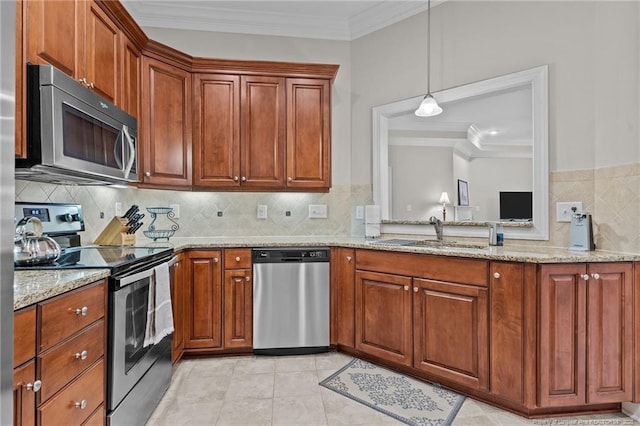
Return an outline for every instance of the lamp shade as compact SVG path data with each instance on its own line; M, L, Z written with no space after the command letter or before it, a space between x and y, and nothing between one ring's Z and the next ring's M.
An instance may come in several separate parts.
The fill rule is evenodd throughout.
M450 199L449 201L448 193L446 192L442 192L441 196L439 200L439 203L448 204L450 204Z
M428 93L423 99L419 107L415 112L415 115L419 117L428 117L435 116L439 114L443 111L431 94Z

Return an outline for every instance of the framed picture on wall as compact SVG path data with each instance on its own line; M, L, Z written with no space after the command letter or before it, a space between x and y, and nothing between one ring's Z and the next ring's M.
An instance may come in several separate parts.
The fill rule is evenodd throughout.
M469 206L468 182L463 180L458 179L458 205L463 206Z

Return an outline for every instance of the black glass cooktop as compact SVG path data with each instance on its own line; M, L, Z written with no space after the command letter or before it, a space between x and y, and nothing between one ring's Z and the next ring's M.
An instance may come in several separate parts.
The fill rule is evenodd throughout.
M156 263L164 259L168 259L173 254L173 248L169 247L157 247L107 246L89 246L87 247L74 247L65 249L59 258L54 262L47 264L19 267L15 266L14 270L39 269L111 269L112 275L122 271L136 268L139 266Z

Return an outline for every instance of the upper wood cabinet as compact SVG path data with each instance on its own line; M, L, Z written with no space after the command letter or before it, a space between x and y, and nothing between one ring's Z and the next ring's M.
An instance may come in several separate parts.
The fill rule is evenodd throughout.
M140 118L141 90L141 68L142 56L140 50L133 42L123 35L122 38L122 79L121 77L122 86L121 107L128 113L136 118Z
M191 186L192 172L191 118L192 82L190 73L167 63L143 56L142 87L142 106L139 144L142 157L142 175L143 183L161 186L186 187Z
M50 0L24 1L26 22L25 29L27 48L26 60L35 64L51 64L79 81L109 101L118 104L121 93L120 78L120 29L95 2L80 0L64 1Z
M630 401L632 396L632 307L632 265L628 263L547 265L541 267L540 296L539 364L544 367L539 369L538 401L541 406L561 406Z

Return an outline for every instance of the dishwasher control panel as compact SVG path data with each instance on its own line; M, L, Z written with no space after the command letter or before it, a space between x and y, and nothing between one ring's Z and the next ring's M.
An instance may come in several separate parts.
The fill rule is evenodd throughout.
M330 249L323 247L304 248L296 247L292 248L265 248L253 249L252 254L253 263L268 263L291 262L330 262Z

